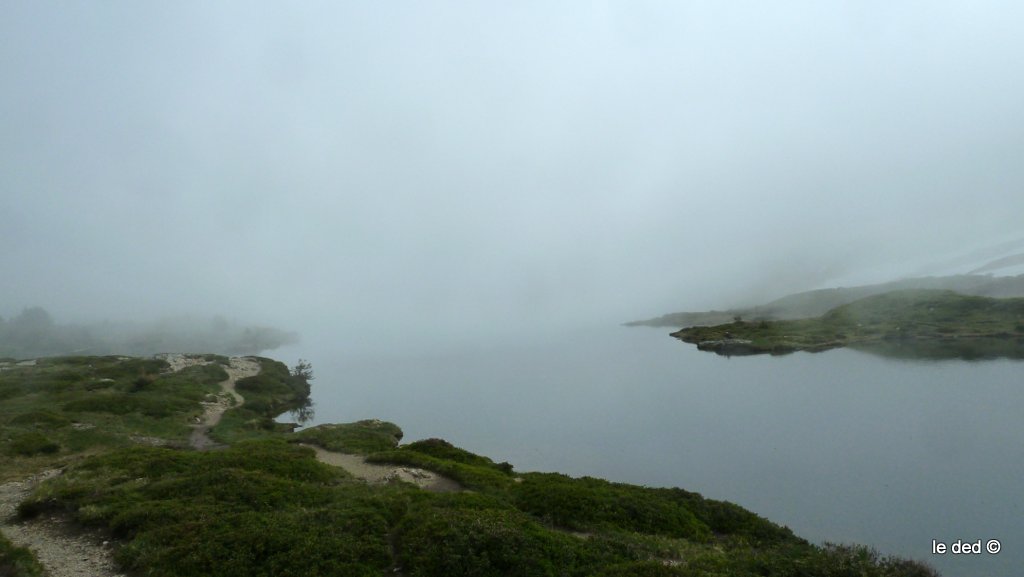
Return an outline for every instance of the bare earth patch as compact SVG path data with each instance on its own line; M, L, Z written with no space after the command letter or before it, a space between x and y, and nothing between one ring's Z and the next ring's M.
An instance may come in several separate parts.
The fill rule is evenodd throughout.
M51 577L125 577L115 568L109 543L100 536L77 530L62 518L53 516L45 516L25 522L15 522L16 507L41 482L60 474L60 470L50 470L21 481L13 481L0 485L0 530L14 545L31 549L48 572Z
M456 481L432 472L417 468L373 463L367 463L364 456L329 451L317 446L309 444L301 444L312 449L316 452L316 457L320 462L342 468L357 478L372 484L381 484L397 481L408 482L428 491L439 492L454 492L461 491L462 487Z
M189 367L206 365L212 362L208 360L201 355L190 355L174 353L154 355L154 357L160 359L164 359L169 365L167 372L174 373Z

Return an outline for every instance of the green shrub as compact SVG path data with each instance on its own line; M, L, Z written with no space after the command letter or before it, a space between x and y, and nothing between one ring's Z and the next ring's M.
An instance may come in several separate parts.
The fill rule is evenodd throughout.
M0 533L0 576L7 577L45 577L45 570L30 550L20 547L16 547Z
M400 565L407 573L426 577L471 576L532 577L562 575L586 575L603 564L615 559L592 547L586 540L547 530L519 511L507 509L474 509L426 506L411 512L399 527L397 538Z
M33 426L48 428L58 428L68 426L71 421L63 416L48 410L37 410L19 414L10 420L10 425Z
M840 577L940 577L936 571L924 563L892 557L883 557L873 548L857 545L840 545L828 543L820 549L816 561L824 575Z
M436 458L474 466L480 466L492 468L507 474L512 474L512 466L506 462L496 464L489 458L477 455L463 449L454 446L443 439L432 438L415 442L402 447L403 450L416 452Z
M516 506L521 509L558 526L580 531L607 528L705 541L711 538L711 532L707 525L698 520L691 511L679 503L666 498L654 490L586 477L578 479L555 473L531 473L523 475L522 482L514 484L511 489Z
M364 420L353 423L341 424L324 424L299 431L292 436L292 441L315 444L327 450L345 453L366 454L394 449L403 436L403 432L398 426L388 422L376 420Z
M639 561L635 562L612 565L603 569L593 577L704 577L706 573L679 566L668 565L662 562L652 561Z
M245 391L258 394L289 398L296 397L308 398L309 394L309 385L305 380L294 377L283 363L265 358L257 358L261 368L260 372L255 376L239 379L236 384L236 388L240 391Z
M71 509L79 522L101 526L126 541L117 557L127 570L153 576L217 576L381 575L392 562L388 530L394 504L360 483L344 485L346 474L316 461L311 450L279 441L244 442L222 451L199 452L137 447L87 459L44 486L18 509L23 516L32 516L50 508Z
M0 382L0 400L7 400L23 394L23 388L18 383Z
M449 478L457 482L467 489L503 492L512 481L511 476L494 467L486 466L476 466L440 459L411 450L404 448L371 454L366 458L368 462L404 465L429 470Z
M796 541L802 543L806 543L795 536L789 528L778 525L762 517L733 503L705 498L696 493L677 488L664 488L662 489L644 489L655 493L666 499L676 502L690 511L715 534L739 537L759 543L768 543Z
M163 396L156 397L142 396L120 393L98 394L91 397L69 402L64 405L63 410L67 412L88 412L107 413L117 415L125 415L131 413L139 413L148 417L159 418L167 417L177 413L183 413L195 409L195 404L186 399Z
M39 432L32 431L15 436L12 440L9 446L10 452L16 455L27 456L31 456L39 454L50 454L55 453L60 450L60 445L52 441Z

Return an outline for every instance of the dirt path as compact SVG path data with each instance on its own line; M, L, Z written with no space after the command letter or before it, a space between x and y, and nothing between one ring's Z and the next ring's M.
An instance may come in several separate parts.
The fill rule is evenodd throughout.
M72 526L65 520L59 517L45 515L27 522L17 523L14 517L17 505L41 482L60 474L60 470L50 470L21 481L13 481L0 485L0 530L14 545L31 549L48 572L50 577L125 577L116 568L108 542L98 535L84 532Z
M260 370L260 364L256 359L248 357L231 357L229 366L225 368L230 378L220 383L222 392L218 395L216 401L204 402L204 414L199 423L195 425L189 441L190 446L198 450L207 450L221 446L208 437L208 432L218 424L224 412L230 408L244 405L244 399L235 389L236 382L240 379L257 375Z
M417 468L395 465L368 463L363 456L329 451L315 445L303 444L316 452L317 459L321 462L342 468L357 478L372 484L382 484L394 481L402 481L414 484L423 489L435 492L455 492L463 490L462 486L455 481L436 473Z

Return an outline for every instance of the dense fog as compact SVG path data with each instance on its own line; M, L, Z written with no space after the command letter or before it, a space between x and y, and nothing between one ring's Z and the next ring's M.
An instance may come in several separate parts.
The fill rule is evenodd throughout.
M60 323L92 324L222 315L245 326L271 326L353 349L413 348L525 337L560 327L615 324L674 311L749 305L806 289L919 275L971 251L1019 240L1022 211L1024 50L1019 32L1024 8L1015 3L619 2L244 3L18 2L8 3L0 29L0 313L11 320L27 307L42 307Z
M59 323L42 307L29 307L9 319L0 318L0 358L29 359L46 356L73 355L115 355L148 356L163 353L210 353L226 355L254 355L298 342L298 335L270 327L244 326L221 317L203 318L189 317L165 318L144 322L109 322L81 324Z

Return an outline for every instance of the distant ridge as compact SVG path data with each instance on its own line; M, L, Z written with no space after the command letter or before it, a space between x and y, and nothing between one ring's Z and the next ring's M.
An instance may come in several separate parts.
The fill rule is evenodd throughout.
M1024 265L1024 253L1001 257L971 271L969 274L978 274L998 271L1002 269Z
M789 320L819 317L834 308L863 298L898 290L948 290L965 295L999 298L1024 297L1024 275L998 277L979 274L967 274L948 276L910 278L878 284L821 289L791 294L759 306L700 312L677 312L650 319L630 322L625 326L645 326L681 328L695 326L711 326L731 322L739 317L745 320ZM1008 258L1020 258L1024 262L1024 254ZM994 261L985 266L994 265L999 261Z

